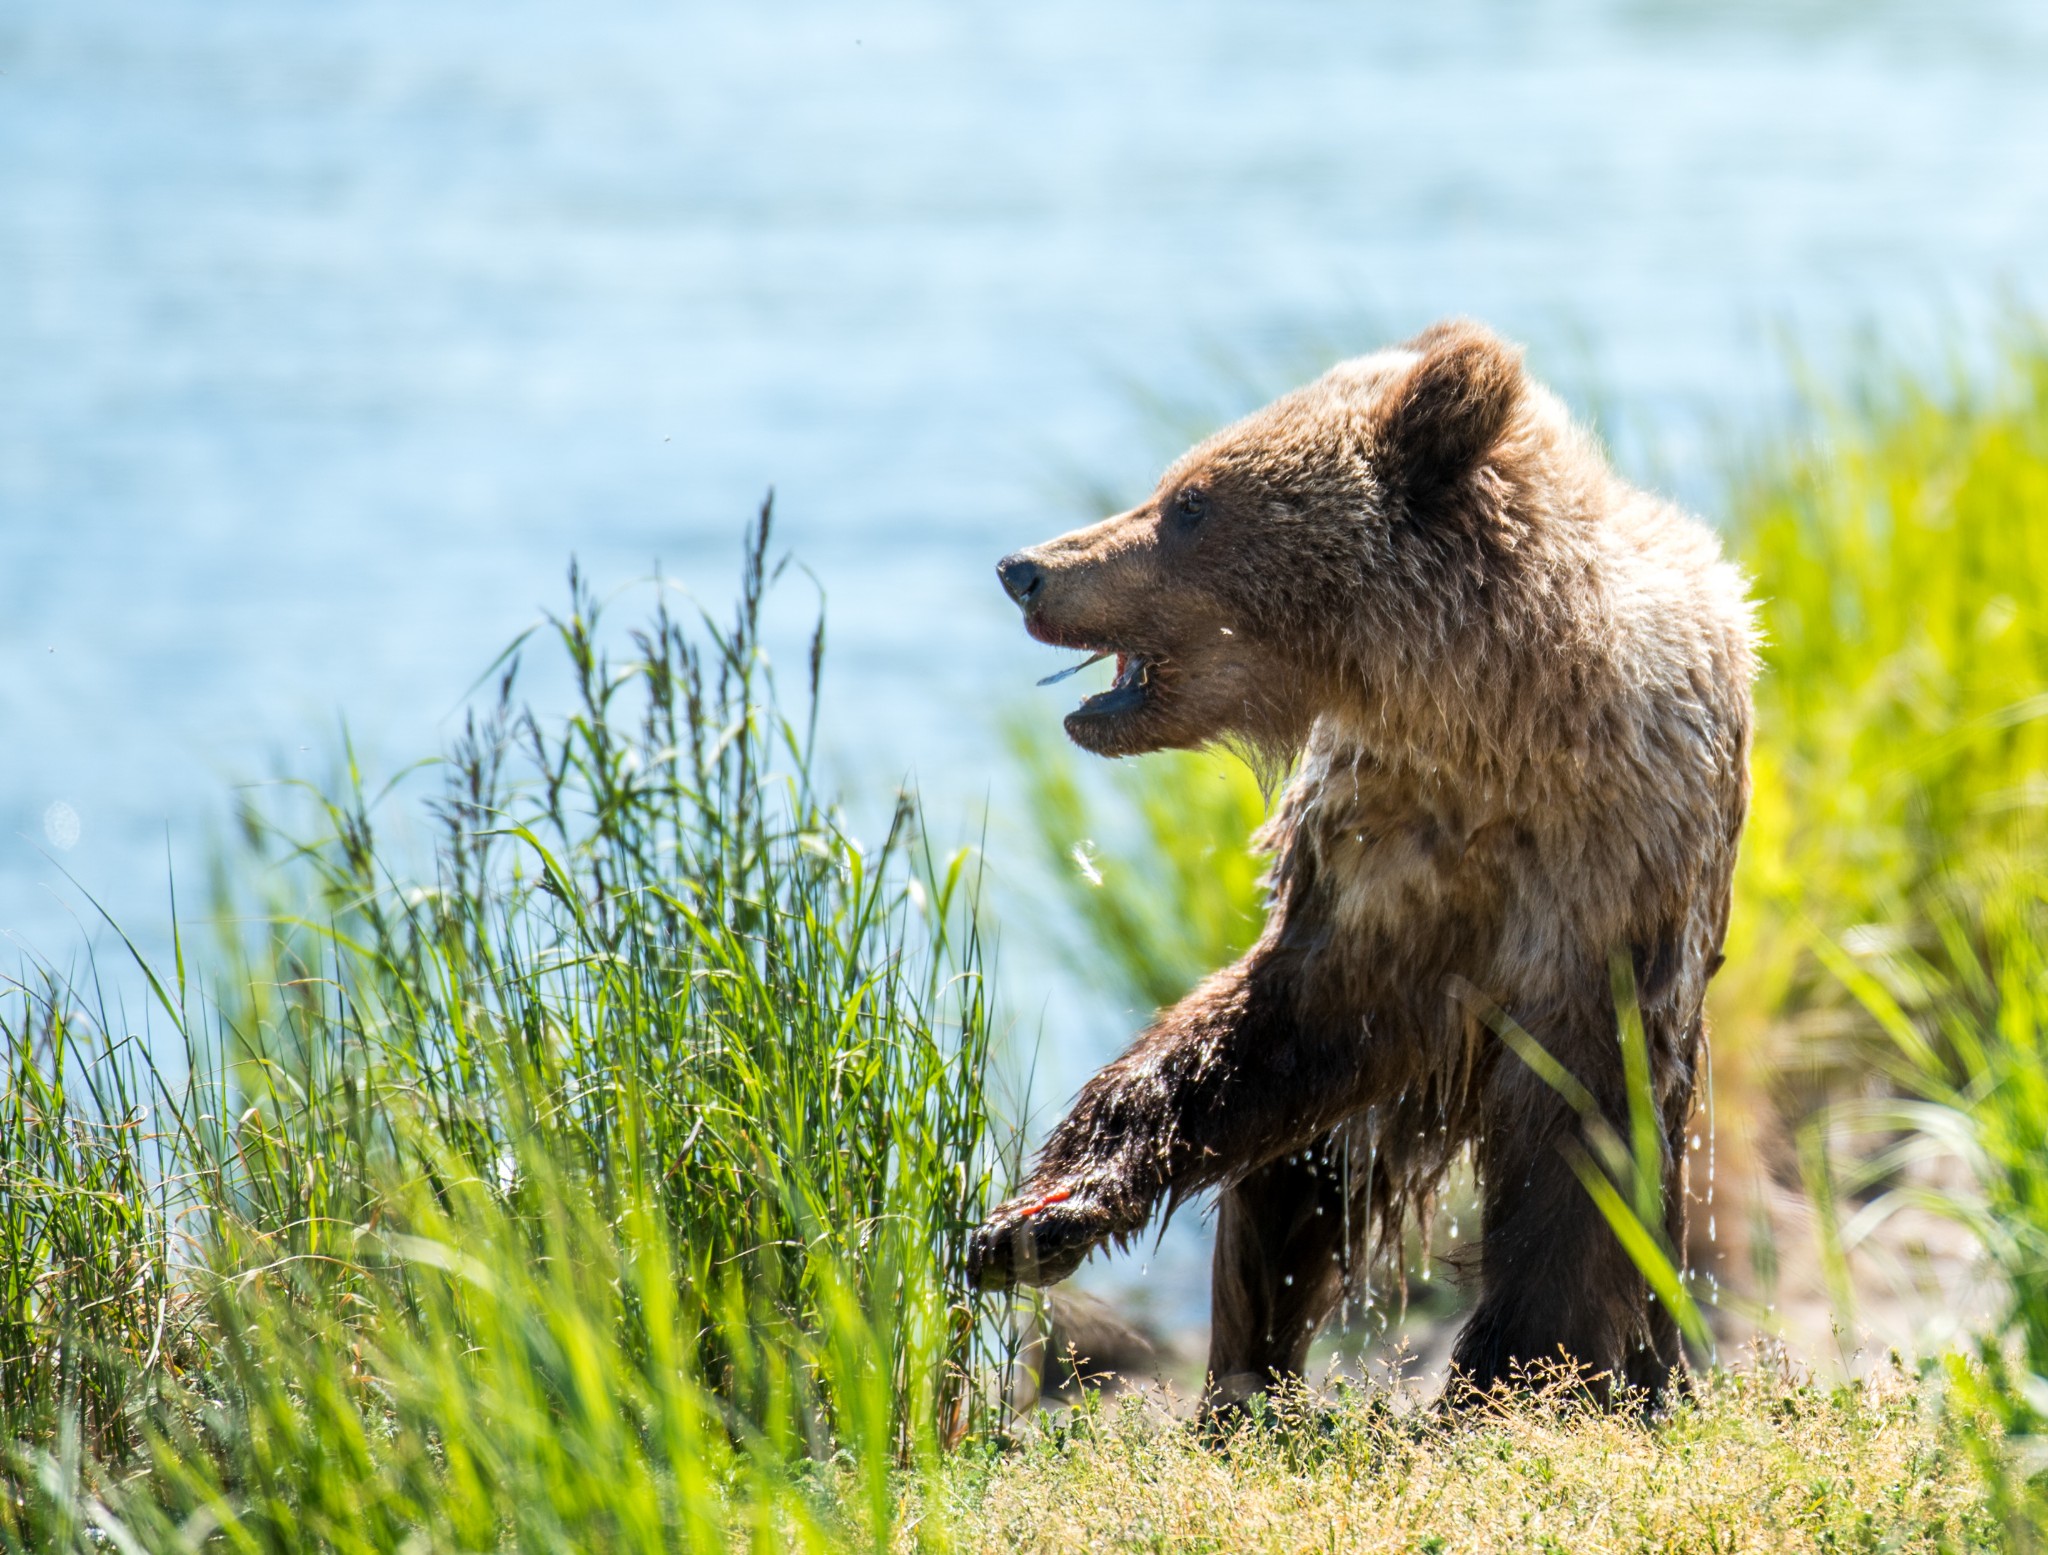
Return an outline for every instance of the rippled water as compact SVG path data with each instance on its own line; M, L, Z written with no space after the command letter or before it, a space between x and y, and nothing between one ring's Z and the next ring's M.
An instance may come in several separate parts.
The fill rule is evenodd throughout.
M1216 387L1215 354L1271 362L1296 338L1360 349L1447 312L1473 312L1533 341L1539 368L1625 412L1633 461L1708 499L1713 425L1754 425L1783 392L1777 325L1829 352L1857 322L1920 345L1988 310L2000 284L2033 296L2048 229L2048 18L2037 4L1261 4L822 5L259 4L238 0L25 0L0 12L0 931L63 954L79 893L56 878L55 859L145 930L161 920L167 848L188 880L226 781L330 750L338 715L389 761L434 747L452 705L501 643L556 599L569 553L608 583L663 565L724 601L742 520L773 482L789 537L829 590L834 643L826 730L852 771L916 775L948 816L965 816L991 785L991 718L1053 664L1018 633L992 582L994 556L1073 521L1068 473L1135 494L1162 452L1126 385L1195 396Z

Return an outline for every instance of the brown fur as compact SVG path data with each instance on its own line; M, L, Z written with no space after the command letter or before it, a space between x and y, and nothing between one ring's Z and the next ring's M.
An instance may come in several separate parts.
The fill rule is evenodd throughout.
M1119 689L1084 703L1066 722L1075 741L1106 756L1231 740L1295 771L1260 839L1273 855L1266 932L1241 962L1208 978L1087 1084L1020 1192L976 1234L971 1258L985 1283L1058 1281L1105 1241L1133 1236L1162 1204L1220 1189L1210 1376L1217 1397L1296 1374L1354 1259L1388 1240L1469 1147L1485 1197L1476 1307L1453 1355L1463 1385L1486 1390L1527 1366L1570 1361L1600 1388L1618 1376L1655 1392L1684 1361L1675 1330L1599 1215L1560 1148L1582 1136L1579 1116L1488 1032L1480 1013L1491 1002L1536 1036L1616 1120L1627 1115L1609 956L1633 960L1663 1123L1669 1232L1682 1243L1684 1136L1703 1052L1703 997L1726 931L1731 870L1747 802L1753 626L1743 584L1703 526L1617 478L1552 396L1524 376L1519 353L1479 326L1459 321L1333 371L1189 451L1142 506L1005 560L1002 575L1040 640L1121 653Z

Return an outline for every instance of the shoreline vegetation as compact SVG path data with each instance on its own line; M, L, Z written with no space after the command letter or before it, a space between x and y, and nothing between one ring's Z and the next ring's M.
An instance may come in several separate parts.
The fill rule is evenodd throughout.
M729 621L652 612L622 637L573 574L567 612L507 651L423 808L432 846L403 857L386 843L388 800L350 766L337 792L274 789L219 866L203 923L175 922L171 965L145 967L146 1004L31 966L0 992L0 1549L31 1551L890 1549L1981 1549L2036 1546L2048 1519L2048 868L2048 338L2016 319L1999 369L1937 382L1884 367L1731 480L1727 539L1756 580L1766 632L1754 796L1727 967L1714 988L1715 1114L1701 1123L1718 1230L1692 1274L1721 1338L1693 1394L1659 1417L1589 1414L1563 1393L1456 1420L1344 1381L1206 1437L1139 1396L1020 1416L1007 1407L1037 1314L961 1282L962 1238L1013 1177L1022 1143L992 1103L1000 1021L980 854L931 839L907 795L880 841L857 839L812 775L822 629L793 699L759 651L759 606L777 571L764 507ZM1256 784L1213 757L1155 757L1083 779L1066 751L1014 735L1055 934L1108 992L1162 1004L1257 932ZM1768 1342L1787 1268L1804 1258L1845 1323L1886 1277L1887 1229L1908 1213L1947 1218L1982 1251L1996 1310L1942 1352L1836 1384L1800 1373ZM571 668L573 711L543 724L519 700L520 662L545 650Z

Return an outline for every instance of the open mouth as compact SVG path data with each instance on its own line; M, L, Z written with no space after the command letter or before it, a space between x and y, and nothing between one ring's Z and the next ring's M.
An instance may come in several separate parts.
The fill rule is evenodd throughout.
M1153 662L1138 653L1105 649L1040 681L1040 685L1054 684L1105 658L1115 657L1116 672L1112 683L1107 689L1084 698L1069 717L1098 718L1116 717L1137 711L1144 704L1153 681Z

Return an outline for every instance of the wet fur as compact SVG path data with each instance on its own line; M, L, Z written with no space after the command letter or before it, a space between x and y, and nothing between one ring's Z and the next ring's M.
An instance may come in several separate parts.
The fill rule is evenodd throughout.
M1052 1282L1106 1240L1129 1238L1164 1204L1219 1189L1210 1376L1215 1399L1295 1375L1352 1268L1432 1195L1461 1151L1473 1150L1484 1203L1476 1307L1453 1353L1460 1388L1491 1389L1527 1366L1569 1361L1600 1388L1617 1376L1655 1392L1684 1361L1676 1333L1578 1183L1560 1146L1581 1130L1575 1114L1491 1035L1480 1015L1495 1004L1537 1037L1615 1119L1627 1114L1609 966L1616 950L1633 962L1663 1121L1669 1232L1683 1245L1685 1135L1703 1055L1703 998L1726 932L1730 878L1747 800L1753 627L1742 581L1700 524L1620 480L1508 346L1477 325L1456 322L1332 373L1190 451L1142 507L1029 552L1047 574L1026 622L1045 641L1145 652L1158 681L1139 714L1112 720L1068 718L1075 740L1107 755L1235 739L1294 769L1259 843L1273 854L1266 932L1243 960L1206 980L1085 1086L1019 1194L978 1232L971 1255L984 1281ZM1196 485L1207 503L1199 524L1177 522L1176 495Z

